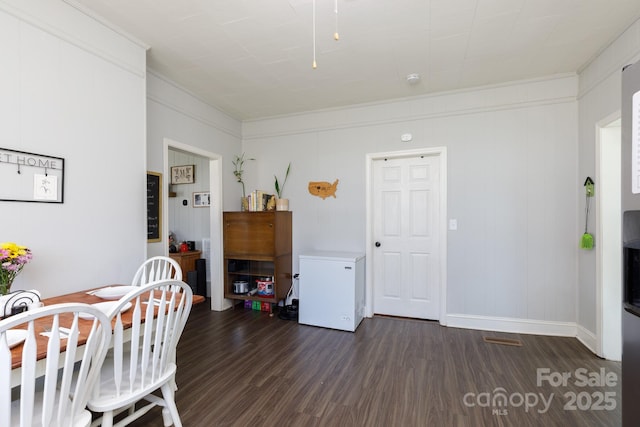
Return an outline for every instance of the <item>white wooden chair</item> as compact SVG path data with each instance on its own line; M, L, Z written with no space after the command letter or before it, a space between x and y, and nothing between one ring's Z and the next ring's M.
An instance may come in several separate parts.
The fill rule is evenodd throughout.
M155 406L163 406L163 419L166 426L173 424L178 427L182 426L175 402L173 382L176 370L176 348L191 309L192 301L192 290L186 283L176 280L167 280L144 285L123 297L112 313L113 322L113 356L103 364L100 379L96 385L95 394L88 402L89 409L103 415L91 425L113 426L114 416L126 410L130 410L124 419L118 421L117 426L125 426L146 413ZM132 328L125 332L130 333L130 339L126 338L121 318L121 311L130 302L132 306ZM135 404L143 399L149 403L137 409ZM163 397L151 394L159 388ZM145 312L145 320L141 317ZM154 310L157 315L154 319Z
M178 262L170 257L162 256L156 256L150 258L143 262L136 272L132 281L132 286L140 286L159 281L171 279L181 281L183 276L181 268ZM110 350L107 354L107 360L110 361L112 357L112 353ZM177 386L174 380L172 380L172 387L177 391Z
M111 336L111 325L107 316L98 309L86 304L67 303L53 305L28 311L5 319L0 322L0 426L50 427L90 426L92 414L85 409L90 390L94 388ZM11 390L12 358L10 347L12 342L21 348L20 385ZM37 348L36 337L46 329L50 329L45 360L37 361ZM80 323L91 324L86 344L78 347ZM93 321L80 321L79 314L94 315ZM58 328L61 322L67 327L66 321L73 322L62 334ZM61 351L61 345L66 345L66 350ZM25 341L19 344L21 337Z
M160 256L156 256L146 260L138 269L133 278L132 283L133 286L139 286L158 281L171 279L175 280L182 281L182 271L179 263L170 257Z

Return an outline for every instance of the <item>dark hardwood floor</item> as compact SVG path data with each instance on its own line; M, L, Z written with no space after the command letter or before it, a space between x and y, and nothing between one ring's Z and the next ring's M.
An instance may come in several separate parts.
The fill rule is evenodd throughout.
M379 317L364 320L355 333L305 326L260 312L239 308L222 312L209 312L208 303L194 306L178 348L177 404L184 426L564 426L619 426L621 422L621 385L620 364L599 359L573 338L496 333L442 327L435 322ZM156 408L131 426L163 426L160 409ZM483 336L517 339L523 343L521 347L486 343ZM549 369L543 379L538 385L538 369ZM552 383L563 376L571 375L564 382ZM584 377L589 377L589 385L582 385Z

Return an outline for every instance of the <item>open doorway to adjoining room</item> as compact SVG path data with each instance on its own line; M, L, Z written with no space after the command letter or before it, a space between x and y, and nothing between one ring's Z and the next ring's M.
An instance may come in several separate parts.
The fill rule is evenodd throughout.
M168 220L163 223L164 235L168 236L170 232L174 232L178 241L186 240L195 241L197 249L202 250L202 257L206 259L207 296L211 298L211 310L223 310L231 306L224 298L222 279L222 175L221 155L165 138L164 143L164 174L168 177L165 194L171 194L165 200L163 209ZM194 165L194 182L189 184L171 185L171 166L187 166Z

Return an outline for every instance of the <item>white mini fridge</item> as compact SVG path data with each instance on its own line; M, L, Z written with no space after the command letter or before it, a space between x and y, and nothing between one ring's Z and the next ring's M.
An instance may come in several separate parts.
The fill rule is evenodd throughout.
M323 327L354 332L364 317L365 281L365 254L346 252L322 252L318 251L299 255L299 323L303 324Z

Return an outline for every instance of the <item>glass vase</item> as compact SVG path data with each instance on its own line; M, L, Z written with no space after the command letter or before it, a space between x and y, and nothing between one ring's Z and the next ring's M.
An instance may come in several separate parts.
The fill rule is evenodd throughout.
M6 295L11 292L11 290L12 280L6 279L8 280L0 280L0 296L5 295Z

